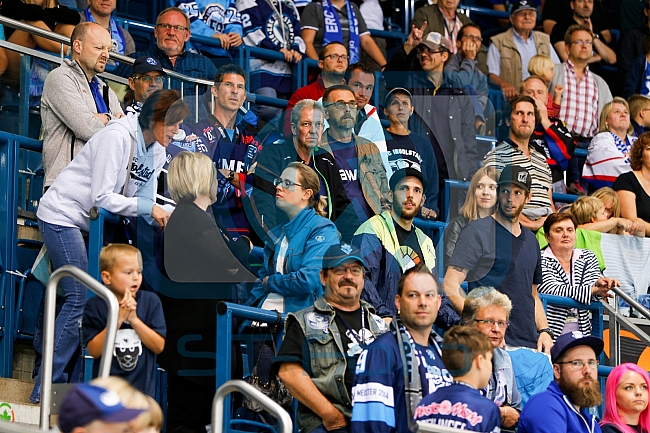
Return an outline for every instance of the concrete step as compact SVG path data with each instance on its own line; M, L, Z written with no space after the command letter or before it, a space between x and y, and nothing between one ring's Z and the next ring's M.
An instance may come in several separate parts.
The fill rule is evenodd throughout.
M40 406L29 403L29 396L33 386L33 382L23 381L14 379L0 378L0 420L14 422L26 425L35 426L39 425Z

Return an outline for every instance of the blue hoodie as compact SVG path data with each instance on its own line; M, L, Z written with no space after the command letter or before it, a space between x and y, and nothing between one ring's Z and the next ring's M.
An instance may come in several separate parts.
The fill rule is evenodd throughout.
M560 389L556 382L551 382L546 391L540 393L530 398L520 416L518 427L518 433L601 433L601 429L594 416L590 414L583 408L579 411L570 403L568 398Z

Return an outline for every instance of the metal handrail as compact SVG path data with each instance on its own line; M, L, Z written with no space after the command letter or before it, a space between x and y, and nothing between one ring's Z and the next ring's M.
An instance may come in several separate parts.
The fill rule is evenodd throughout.
M612 287L610 290L616 295L613 307L605 301L602 302L605 310L607 310L609 314L610 344L610 360L613 365L617 365L621 363L620 342L620 335L621 325L632 333L646 345L650 345L650 336L628 318L620 314L619 296L640 314L650 321L650 312L635 300L627 294L619 287Z
M226 396L233 392L239 392L256 401L263 408L277 419L279 424L279 432L284 433L292 433L293 425L291 418L287 412L280 406L256 388L242 380L230 380L219 387L214 396L212 410L212 432L217 433L229 431L228 427L224 427L224 405Z
M70 277L76 279L104 300L108 305L108 317L102 355L98 377L109 377L112 360L111 352L114 346L117 330L119 307L116 297L112 292L85 272L71 265L66 265L53 272L47 284L45 291L45 300L43 346L41 377L41 401L40 424L41 430L47 430L49 426L53 366L56 294L58 284L63 277Z

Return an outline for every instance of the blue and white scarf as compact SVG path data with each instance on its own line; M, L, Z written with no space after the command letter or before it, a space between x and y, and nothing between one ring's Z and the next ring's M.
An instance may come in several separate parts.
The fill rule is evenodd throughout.
M331 42L336 41L343 43L342 33L340 21L336 10L329 0L322 0L322 4L325 24L323 46ZM351 0L348 0L346 3L349 26L349 44L350 64L355 63L359 61L360 40L359 34L358 23L356 16L352 7Z
M617 149L624 155L625 155L625 162L629 164L629 156L628 154L631 147L631 142L630 144L629 138L626 137L625 141L621 140L617 135L611 132L610 133L612 136L615 143Z

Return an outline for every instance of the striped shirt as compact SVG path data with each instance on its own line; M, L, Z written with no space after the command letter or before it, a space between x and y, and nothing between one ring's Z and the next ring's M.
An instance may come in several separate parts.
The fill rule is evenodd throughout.
M518 165L524 168L530 173L532 181L531 191L532 195L530 202L526 205L524 209L536 209L540 208L551 207L551 203L548 192L551 188L552 182L552 177L550 168L544 155L529 145L530 157L526 156L511 139L506 139L486 155L483 162L483 166L494 166L500 173L506 165Z
M590 250L584 249L574 249L571 262L572 267L570 276L564 269L549 246L543 252L541 257L542 277L543 283L537 287L539 293L566 297L587 305L601 298L592 295L591 289L602 276L596 255ZM546 314L549 325L556 338L562 333L570 308L548 305ZM587 310L577 309L579 331L586 335L590 335L592 329L590 312Z
M586 67L582 80L578 81L574 66L569 59L564 64L565 83L564 94L560 110L560 118L565 122L569 132L578 136L590 138L595 136L598 131L598 90L597 85L588 67Z

